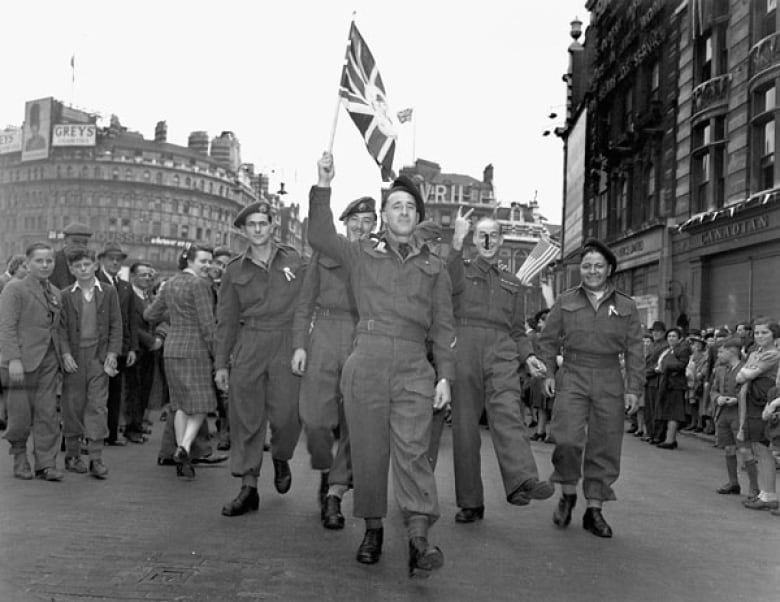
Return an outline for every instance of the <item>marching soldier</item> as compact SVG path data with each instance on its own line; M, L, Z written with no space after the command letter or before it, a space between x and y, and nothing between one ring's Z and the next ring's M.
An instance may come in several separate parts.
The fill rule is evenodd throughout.
M323 526L328 529L343 529L344 519L340 507L342 497L351 484L348 431L344 414L340 383L343 366L352 350L355 326L358 320L357 307L350 287L348 270L334 259L315 252L304 279L293 323L293 348L292 369L295 374L302 375L299 406L313 469L321 471L319 498ZM346 226L347 241L365 240L375 228L377 219L374 198L362 197L350 203L339 218ZM339 434L338 446L335 457L332 452L336 427Z
M551 497L555 490L549 482L540 481L525 425L521 399L522 393L518 370L522 361L532 375L544 373L544 364L534 355L532 343L525 333L521 284L517 278L499 265L498 252L503 241L499 225L493 218L483 218L476 224L473 237L477 250L477 258L463 262L463 242L470 229L469 216L473 210L469 210L464 216L458 212L448 264L454 292L453 304L457 330L457 368L452 407L453 451L457 503L460 509L454 519L460 523L470 523L484 517L484 499L481 475L479 419L484 408L501 471L507 502L520 506Z
M606 245L595 239L589 239L584 244L580 257L580 285L561 294L552 308L539 341L540 355L547 365L546 391L549 396L555 395L556 381L554 374L557 353L563 348L563 361L550 430L555 446L553 454L554 472L550 480L561 483L562 494L553 517L554 525L567 527L577 498L576 489L584 470L583 492L588 506L583 518L583 528L600 537L612 537L612 530L601 513L602 502L616 499L611 485L618 479L624 420L624 403L634 412L645 381L642 331L636 304L628 295L616 290L610 279L617 266L616 257ZM621 353L625 359L625 387L619 359Z
M272 210L268 202L256 202L244 208L236 217L234 225L244 233L249 243L248 249L229 263L222 277L217 308L217 342L215 380L219 389L229 392L229 412L232 474L243 481L238 496L222 508L222 515L236 516L259 508L257 481L261 468L267 423L271 425L271 452L275 473L274 483L278 492L283 494L289 491L292 479L288 462L292 456L300 433L298 410L299 377L291 373L290 360L292 353L292 322L296 299L304 276L304 267L300 256L294 248L276 242L273 238ZM232 357L230 372L227 364Z
M342 390L351 440L355 515L366 520L366 533L357 553L358 563L373 564L380 559L383 537L382 519L387 513L387 483L389 464L393 465L394 488L409 536L409 576L425 577L443 565L442 550L428 543L428 529L439 517L438 499L432 467L427 456L434 410L450 402L450 383L454 375L454 339L450 280L444 262L414 235L415 225L424 218L424 204L418 188L406 177L396 179L382 205L382 219L387 228L378 240L347 241L337 235L330 206L330 184L334 175L332 154L324 153L318 163L319 184L311 189L309 240L314 249L339 261L349 271L359 315L354 350L345 363L342 378ZM426 337L431 338L440 381L435 382L433 368L426 358Z

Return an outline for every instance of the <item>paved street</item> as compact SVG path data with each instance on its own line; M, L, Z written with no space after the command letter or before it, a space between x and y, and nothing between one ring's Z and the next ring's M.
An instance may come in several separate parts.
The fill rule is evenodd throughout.
M0 602L36 600L73 601L113 600L208 601L257 600L619 600L623 601L776 600L780 591L780 569L776 559L780 540L780 518L742 508L737 497L714 494L724 475L722 457L707 441L683 436L678 452L657 450L628 436L624 443L623 475L616 488L621 501L607 506L605 513L617 536L602 541L581 529L582 502L568 531L555 530L550 519L555 499L519 509L505 504L488 431L483 431L484 471L487 493L485 521L470 525L456 525L449 428L445 429L438 469L442 518L432 533L432 540L445 551L445 567L428 581L410 581L406 575L406 536L394 505L385 527L385 552L379 565L367 567L353 561L364 525L351 517L351 496L346 497L347 528L339 533L320 528L314 495L319 478L309 469L305 445L299 444L293 463L293 490L282 497L274 491L270 461L261 476L261 511L233 519L220 516L221 505L237 493L238 485L226 465L199 468L196 482L177 481L173 467L158 467L155 461L162 425L157 423L150 443L105 451L111 474L107 482L69 473L63 483L25 482L13 479L9 456L0 469ZM543 477L549 476L551 446L533 443Z

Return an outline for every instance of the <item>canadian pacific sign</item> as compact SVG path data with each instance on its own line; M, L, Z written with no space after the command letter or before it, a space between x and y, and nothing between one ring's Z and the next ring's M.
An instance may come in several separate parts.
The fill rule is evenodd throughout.
M94 146L96 142L96 125L92 124L58 124L53 126L52 139L52 146Z
M7 129L0 130L0 154L4 154L14 152L18 152L22 150L22 130L19 128L9 128Z

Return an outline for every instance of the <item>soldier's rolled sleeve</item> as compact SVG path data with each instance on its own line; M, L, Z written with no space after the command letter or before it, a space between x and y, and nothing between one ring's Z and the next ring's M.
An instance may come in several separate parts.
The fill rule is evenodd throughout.
M433 290L433 317L430 335L433 345L433 352L439 378L447 378L450 382L454 381L455 375L455 333L452 303L452 288L448 271L443 269L437 276Z
M237 292L231 280L230 272L225 270L218 295L217 315L215 369L224 369L228 367L228 363L238 334L240 315L240 305Z
M631 313L626 338L625 362L626 378L626 392L637 395L641 395L644 389L645 381L645 363L642 339L642 325L640 321L638 310L634 307ZM550 324L549 315L543 333L545 333Z
M351 243L344 238L339 236L335 228L332 211L330 205L331 189L317 186L313 186L310 191L309 204L309 216L308 239L313 249L339 261L349 269L354 265L359 249L359 245Z
M556 358L560 348L560 340L563 328L563 317L560 303L556 301L550 311L545 322L545 326L538 339L538 355L545 364L547 369L547 375L550 376L554 375L557 369L557 365ZM639 341L641 351L641 335Z
M311 259L302 283L293 317L292 336L292 349L308 349L309 333L316 301L319 294L319 269L318 262L319 254L315 253Z

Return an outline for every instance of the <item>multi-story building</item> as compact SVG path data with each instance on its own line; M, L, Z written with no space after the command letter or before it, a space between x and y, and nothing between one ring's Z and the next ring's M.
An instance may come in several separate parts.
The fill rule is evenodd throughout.
M571 92L572 80L588 81L583 99L573 99L562 135L565 145L564 254L569 262L560 284L574 284L576 247L567 244L567 237L598 236L613 246L619 257L616 285L636 297L647 323L656 317L684 326L733 325L738 321L762 315L778 316L779 280L773 277L780 261L780 171L775 162L777 109L776 92L780 79L780 23L776 0L684 0L677 2L642 0L627 3L593 0L586 4L591 13L585 44L573 50L586 58L567 74ZM579 171L572 149L585 145L585 168Z
M242 237L231 225L242 207L258 199L267 187L267 179L255 173L252 164L241 164L239 143L233 132L224 132L212 141L210 155L208 133L197 131L190 135L187 148L168 142L165 121L157 124L154 140L146 140L141 134L129 131L113 116L108 127L98 128L95 116L70 108L51 98L27 102L25 126L21 129L4 131L0 136L0 252L4 258L23 251L27 244L36 240L58 241L65 226L72 222L86 223L94 232L93 241L98 247L107 241L117 241L127 250L130 260L144 258L166 271L175 269L179 249L190 240L243 250ZM287 230L300 234L300 221L297 225L289 224ZM277 226L281 225L281 215L276 215Z
M780 280L776 276L780 261L780 167L774 155L778 140L776 92L780 83L780 23L776 0L719 0L710 2L692 1L680 7L682 20L688 25L679 29L681 82L678 124L678 229L673 233L673 271L669 294L672 303L687 311L693 324L728 324L762 315L780 318Z

